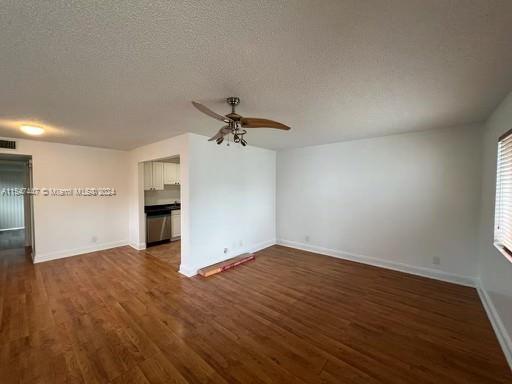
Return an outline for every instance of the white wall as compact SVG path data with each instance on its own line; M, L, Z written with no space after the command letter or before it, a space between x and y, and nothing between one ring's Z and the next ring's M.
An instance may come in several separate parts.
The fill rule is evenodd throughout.
M183 263L180 270L186 274L193 274L197 269L245 252L263 248L275 243L275 210L276 176L275 172L276 156L274 151L251 147L242 147L233 143L228 147L224 145L219 146L207 141L207 137L191 134L189 142L190 238L190 258ZM228 248L228 253L224 255L224 248Z
M512 94L509 95L488 119L485 127L483 145L482 191L481 204L480 231L479 264L480 281L488 307L502 345L511 365L512 361L512 265L493 245L495 191L497 150L498 137L512 128Z
M35 257L36 262L127 244L128 240L128 212L126 208L128 206L127 153L122 151L26 140L17 140L17 150L0 149L0 153L31 155L33 163L33 187L49 188L111 187L117 189L117 195L112 197L85 197L71 196L63 197L38 195L34 197Z
M412 133L280 151L277 156L277 230L279 242L341 257L351 258L378 265L470 284L476 275L476 258L480 179L480 127L467 127ZM440 265L433 265L433 257L440 257Z

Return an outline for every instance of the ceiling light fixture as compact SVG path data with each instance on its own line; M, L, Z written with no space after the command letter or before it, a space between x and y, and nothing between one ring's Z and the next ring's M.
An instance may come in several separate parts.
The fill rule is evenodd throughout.
M38 136L44 133L44 129L40 127L33 126L27 125L22 125L20 128L22 132L23 132L29 135Z

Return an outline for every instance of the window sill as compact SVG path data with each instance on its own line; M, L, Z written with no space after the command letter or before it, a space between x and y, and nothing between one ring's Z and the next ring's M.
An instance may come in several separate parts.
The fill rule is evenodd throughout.
M512 255L504 246L500 244L495 242L494 244L493 242L494 247L503 255L506 257L509 262L512 262Z

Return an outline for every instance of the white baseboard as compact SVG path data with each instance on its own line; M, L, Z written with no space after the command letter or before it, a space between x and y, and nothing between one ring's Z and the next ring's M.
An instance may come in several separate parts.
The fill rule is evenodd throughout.
M98 251L129 245L129 240L125 240L121 241L107 243L97 244L93 246L62 251L52 252L44 254L38 254L36 250L36 252L33 263L39 263L59 259Z
M372 257L358 254L325 248L313 245L296 242L283 239L278 239L277 244L329 256L352 261L407 273L449 282L461 285L473 287L477 286L475 278L451 273L434 269L406 264Z
M229 258L235 257L241 254L246 253L253 253L273 245L276 244L276 240L274 239L255 244L243 249L239 249L236 255L231 254L226 257L213 261L209 262L208 264L199 266L193 267L186 266L182 264L180 267L179 272L187 277L191 277L197 275L197 271L202 268L216 263L221 262Z
M276 244L276 239L272 239L267 241L261 242L252 246L248 247L247 252L249 253L253 253L257 252L261 250L269 247Z
M511 369L512 369L512 340L505 327L497 311L491 298L481 284L479 282L477 289L479 295L485 310L493 328L506 359Z
M146 249L146 243L144 242L139 243L133 242L129 242L131 243L127 244L136 250L142 250Z

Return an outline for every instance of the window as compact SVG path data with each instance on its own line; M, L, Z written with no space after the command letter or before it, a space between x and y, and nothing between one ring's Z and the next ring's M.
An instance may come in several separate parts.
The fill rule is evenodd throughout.
M512 130L510 130L499 138L498 144L497 165L496 192L495 220L494 237L494 244L512 263Z

